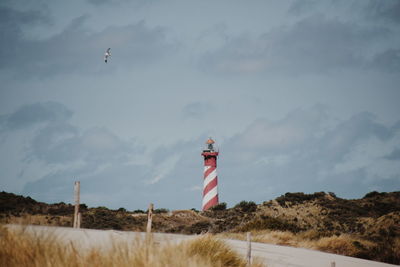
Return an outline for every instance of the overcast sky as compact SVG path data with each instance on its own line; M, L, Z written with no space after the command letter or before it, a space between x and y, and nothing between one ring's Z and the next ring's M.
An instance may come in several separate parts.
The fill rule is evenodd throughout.
M0 10L0 190L25 195L48 203L73 201L73 181L81 180L81 201L91 206L106 206L110 208L146 209L149 202L155 203L156 208L185 209L201 207L203 175L203 160L200 154L207 137L212 136L219 146L218 172L220 200L232 206L243 200L261 203L288 192L333 192L344 198L358 198L371 191L399 191L400 184L400 0L271 1L103 0L56 1L1 0ZM109 46L113 55L107 64L103 60L103 53Z

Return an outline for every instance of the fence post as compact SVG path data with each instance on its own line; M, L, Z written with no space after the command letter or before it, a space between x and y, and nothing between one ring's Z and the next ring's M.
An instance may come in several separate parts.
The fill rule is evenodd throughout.
M81 212L78 212L77 229L78 227L78 230L81 226L81 219L82 221L81 216Z
M148 210L148 215L147 230L146 232L149 233L151 233L152 223L152 219L154 206L153 203L150 203Z
M335 261L332 261L331 263L331 267L335 267L336 265Z
M247 266L250 266L251 264L251 232L247 232L247 258L246 256L247 260Z
M79 228L78 225L78 220L79 220L78 215L79 211L80 193L80 183L79 181L75 181L74 186L74 200L75 204L74 215L73 228ZM79 226L80 226L80 222L79 221Z

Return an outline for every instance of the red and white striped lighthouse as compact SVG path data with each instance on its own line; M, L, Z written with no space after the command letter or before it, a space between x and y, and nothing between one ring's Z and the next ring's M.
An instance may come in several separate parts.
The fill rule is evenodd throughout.
M206 147L201 154L204 158L204 180L203 191L202 210L204 211L218 204L219 204L217 184L218 184L217 173L216 169L217 165L217 157L219 152L214 149L214 141L210 137L206 143Z

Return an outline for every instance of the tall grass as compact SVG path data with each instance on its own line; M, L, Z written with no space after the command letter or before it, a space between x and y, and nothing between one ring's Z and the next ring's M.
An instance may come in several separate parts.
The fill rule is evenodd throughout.
M246 266L246 262L239 255L235 253L223 242L208 236L195 239L178 244L173 244L157 245L152 242L138 239L130 243L114 242L110 249L93 248L84 250L71 243L67 244L51 234L40 236L23 231L13 231L0 226L0 266L16 267L22 266L26 267L59 266L84 266L95 267L109 266L162 267L193 267L242 267ZM262 266L259 264L252 264L253 267Z

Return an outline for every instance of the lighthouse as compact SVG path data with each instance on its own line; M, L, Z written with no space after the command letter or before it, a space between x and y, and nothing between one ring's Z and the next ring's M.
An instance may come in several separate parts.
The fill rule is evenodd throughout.
M217 184L218 184L217 173L216 166L217 168L217 157L219 153L214 147L215 141L210 138L206 141L206 146L201 154L204 158L204 178L203 189L202 210L204 211L218 204L219 204Z

